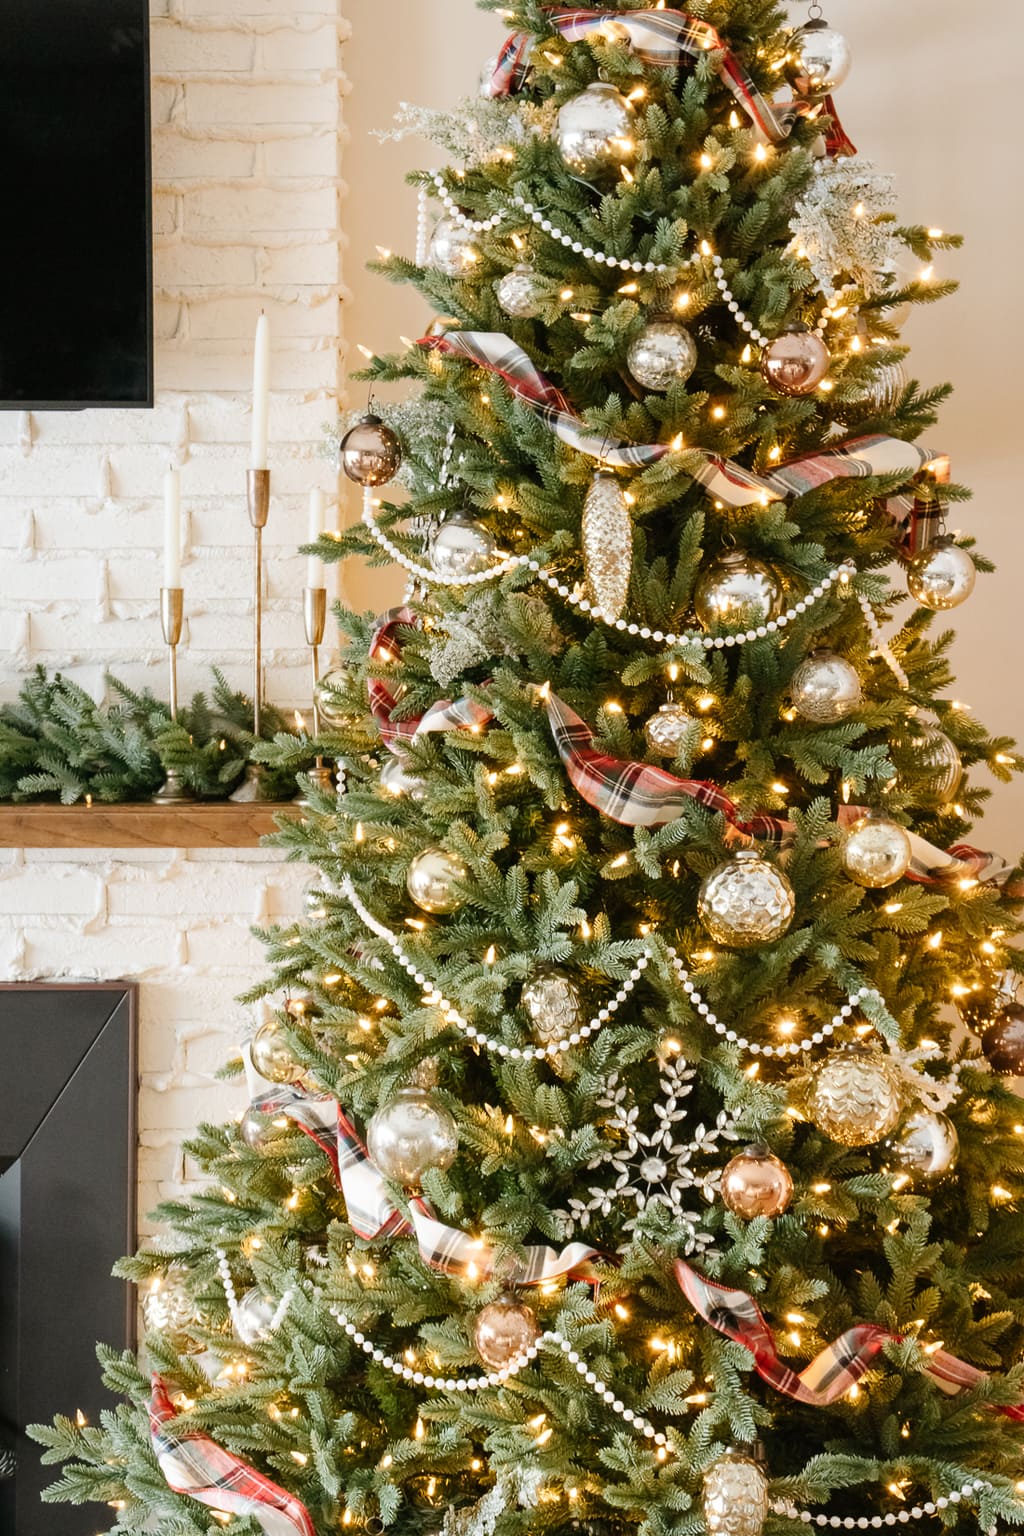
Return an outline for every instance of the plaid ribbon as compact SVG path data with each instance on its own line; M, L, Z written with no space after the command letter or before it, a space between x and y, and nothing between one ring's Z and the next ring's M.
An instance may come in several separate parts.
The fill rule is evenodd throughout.
M414 1235L423 1261L434 1269L468 1280L485 1279L498 1271L509 1283L528 1287L563 1276L596 1282L590 1263L599 1251L581 1243L572 1243L559 1252L547 1246L527 1246L519 1259L438 1220L422 1196L409 1199L409 1217L405 1217L392 1200L385 1178L373 1162L355 1128L332 1096L310 1098L291 1088L282 1088L256 1099L253 1107L272 1118L292 1119L328 1156L345 1200L349 1227L363 1240Z
M177 1427L178 1416L161 1376L154 1374L151 1379L150 1420L152 1445L166 1482L174 1493L187 1496L211 1508L255 1519L267 1536L315 1536L314 1524L302 1502L224 1449L202 1431Z
M383 679L371 678L368 683L370 707L386 746L397 752L403 742L410 742L426 734L460 729L481 730L493 717L490 711L466 697L453 701L439 701L418 719L394 722L391 717L397 702L396 696ZM418 617L412 610L403 607L388 611L380 617L371 637L369 656L372 661L398 660L402 649L398 634L401 628L418 626Z
M544 10L552 29L569 42L577 42L607 28L611 37L627 32L631 49L640 60L658 67L675 67L713 51L721 55L720 75L762 142L780 143L788 137L799 117L827 114L834 124L827 138L828 152L833 155L857 153L838 122L831 97L819 107L798 99L784 104L767 100L714 27L682 11L666 9L614 13L552 5ZM517 93L525 83L535 36L526 32L511 35L501 50L489 90L493 98Z
M846 1331L797 1374L779 1358L772 1333L754 1299L744 1291L730 1289L704 1278L682 1260L676 1260L675 1271L680 1286L695 1311L715 1329L751 1352L756 1373L777 1391L810 1406L825 1407L842 1397L864 1376L887 1343L904 1343L903 1337L873 1324L860 1324ZM988 1380L986 1373L941 1349L925 1355L924 1371L941 1390L950 1395L979 1386ZM1024 1422L1024 1403L997 1410L1005 1417Z
M908 479L926 467L931 471L945 464L948 479L948 459L934 457L927 449L883 434L855 436L828 449L795 458L763 477L730 460L696 450L686 452L686 471L714 499L734 508L798 497L837 479L903 474ZM444 335L420 339L419 347L462 358L502 378L516 397L532 407L561 441L583 454L615 468L636 469L655 463L674 451L668 444L641 445L614 441L591 432L560 391L536 367L526 352L503 333L450 331ZM890 510L902 523L913 511L909 502Z

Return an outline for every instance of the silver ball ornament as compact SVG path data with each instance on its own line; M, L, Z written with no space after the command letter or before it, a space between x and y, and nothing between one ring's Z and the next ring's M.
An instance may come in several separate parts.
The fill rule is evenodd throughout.
M846 873L857 883L869 889L882 889L893 885L905 876L912 862L912 844L903 826L880 814L869 814L855 823L848 834L843 850L843 862Z
M832 652L821 650L809 655L795 672L791 685L792 704L803 719L820 724L834 723L844 719L855 710L862 701L863 691L859 675L853 666L843 658Z
M287 1120L272 1117L250 1105L243 1116L239 1126L240 1137L250 1149L262 1153L268 1152L292 1128Z
M685 382L694 371L698 358L697 346L690 332L683 326L667 320L649 322L630 345L627 355L627 366L634 379L645 388L657 392L664 392L674 385Z
M465 900L454 887L467 877L468 872L462 860L439 846L425 850L415 857L410 865L407 876L407 890L415 904L425 911L435 915L448 915L458 910Z
M440 523L431 537L429 552L431 566L435 574L449 580L455 580L479 573L489 568L493 561L495 542L489 531L470 519L462 516L453 516Z
M908 590L919 604L934 611L946 611L959 606L970 597L976 584L977 571L969 552L959 547L950 537L937 540L913 557L909 565L907 580Z
M634 157L636 147L632 137L634 116L631 104L614 86L606 82L593 82L585 91L566 102L557 116L556 142L569 169L584 178L593 178L617 169Z
M377 416L371 413L365 416L350 429L341 441L340 450L341 467L349 479L365 487L381 486L394 478L402 464L402 448L397 434Z
M927 775L927 783L922 786L915 782L912 790L918 802L928 806L945 806L954 800L963 780L964 768L959 751L951 739L937 727L926 724L919 734L899 738L893 745L902 753L913 773L898 771L897 784L902 788L910 789L911 783L922 772Z
M731 1160L723 1171L721 1187L723 1201L730 1211L748 1221L760 1217L774 1218L785 1213L791 1202L794 1190L792 1177L782 1161L764 1144L756 1144L747 1148Z
M454 278L462 278L473 272L478 260L478 255L471 232L453 219L443 217L435 227L428 249L428 264L444 275Z
M381 769L380 780L381 789L397 799L407 795L413 802L419 802L424 798L427 787L426 780L409 772L399 757L391 756Z
M812 1121L829 1139L847 1147L861 1147L875 1144L890 1135L903 1113L901 1073L890 1057L868 1045L856 1043L831 1052L818 1070L809 1096L808 1107Z
M736 1449L730 1449L709 1466L704 1475L702 1502L705 1526L708 1536L760 1536L769 1512L769 1486L765 1471L758 1460Z
M835 90L848 78L852 63L852 54L846 38L822 19L818 18L810 21L795 32L791 40L789 54L795 70L795 85L801 93L814 97L823 97Z
M171 1265L164 1275L155 1275L148 1284L142 1299L143 1320L147 1331L162 1333L180 1354L200 1354L206 1346L191 1337L190 1331L202 1322L198 1309L187 1288L187 1272L181 1265Z
M489 1370L499 1371L522 1358L536 1342L540 1332L536 1316L532 1309L512 1296L503 1296L481 1309L474 1324L473 1342L478 1354Z
M785 874L762 858L756 850L747 848L717 867L702 883L698 900L698 915L714 942L733 948L747 948L775 942L789 930L795 915L795 894Z
M938 1180L954 1170L959 1159L959 1138L955 1125L945 1114L919 1108L907 1118L886 1145L898 1168L905 1173L925 1181Z
M494 95L494 77L501 61L498 55L492 55L486 59L481 66L479 80L478 95L484 99L491 99Z
M546 284L528 263L520 263L497 282L496 291L499 303L506 314L513 318L531 319L541 313L546 295Z
M662 758L674 758L678 753L695 719L680 705L674 702L669 702L661 706L647 722L644 729L646 740L651 751Z
M277 1084L291 1084L300 1081L304 1075L304 1068L295 1056L279 1021L270 1019L258 1029L250 1044L250 1053L253 1065L262 1078Z
M782 610L782 591L776 576L766 564L740 551L730 551L715 559L699 577L693 595L693 605L698 621L706 631L720 626L743 627L762 625L775 618Z
M337 667L324 674L318 681L315 689L317 709L321 724L330 728L341 729L351 724L356 717L353 704L349 702L348 693L351 681L345 667Z
M401 1090L392 1102L378 1109L367 1126L367 1148L374 1163L385 1176L409 1189L419 1188L425 1171L435 1168L444 1171L453 1162L458 1150L458 1134L455 1122L447 1110L432 1093L419 1088Z
M578 989L570 977L556 967L543 967L522 988L521 1003L530 1019L534 1034L541 1044L547 1044L567 1037L579 1028L582 1017L582 1000Z
M271 1336L270 1326L276 1314L278 1303L255 1287L244 1294L238 1303L233 1319L236 1335L242 1343L250 1347L267 1341Z
M764 347L761 358L761 372L766 382L779 393L787 396L801 397L811 394L826 377L831 361L831 355L823 340L810 330L792 329L775 338Z

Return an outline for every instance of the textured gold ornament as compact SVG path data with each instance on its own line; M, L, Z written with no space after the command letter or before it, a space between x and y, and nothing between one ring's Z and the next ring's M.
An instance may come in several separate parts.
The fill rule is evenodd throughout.
M567 1037L580 1027L582 1020L582 1001L577 987L570 977L555 967L544 967L535 974L522 990L521 1002L530 1018L535 1036L540 1043L547 1044Z
M860 1044L847 1046L831 1053L818 1072L809 1097L809 1108L812 1121L830 1139L844 1146L859 1147L875 1144L890 1134L900 1119L903 1110L900 1072L895 1063L884 1053L869 1046Z
M795 914L795 896L787 877L777 868L760 857L756 850L747 848L717 867L702 884L698 901L698 915L715 942L735 948L746 948L774 942L787 932Z
M588 592L598 616L612 623L621 616L627 602L632 562L632 522L628 504L616 478L608 472L598 472L593 478L585 500L582 524L582 547Z
M768 1483L764 1470L756 1459L731 1448L710 1466L704 1475L703 1510L708 1536L760 1536L768 1513Z
M143 1319L147 1330L162 1333L180 1354L201 1353L206 1346L191 1337L190 1330L200 1325L202 1319L196 1306L186 1287L187 1272L181 1266L172 1265L164 1275L154 1276L144 1294L142 1303Z

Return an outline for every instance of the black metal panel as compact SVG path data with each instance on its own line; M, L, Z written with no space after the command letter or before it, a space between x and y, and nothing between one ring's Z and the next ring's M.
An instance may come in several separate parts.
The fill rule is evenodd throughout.
M95 1536L96 1510L54 1509L40 1504L40 1493L54 1473L39 1464L39 1448L21 1433L24 1425L81 1410L92 1423L111 1400L101 1387L94 1346L98 1340L122 1348L134 1343L134 1292L110 1275L111 1267L135 1246L136 1128L135 989L114 985L94 987L52 986L0 988L0 1081L6 1110L0 1118L0 1452L14 1445L17 1464L14 1479L0 1482L0 1536L78 1536Z

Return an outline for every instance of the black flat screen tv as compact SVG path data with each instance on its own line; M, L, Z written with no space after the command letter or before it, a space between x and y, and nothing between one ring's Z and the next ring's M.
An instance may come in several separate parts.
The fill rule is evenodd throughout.
M0 409L74 409L96 406L149 406L153 404L149 64L148 0L0 0L0 166L3 170L0 227Z

